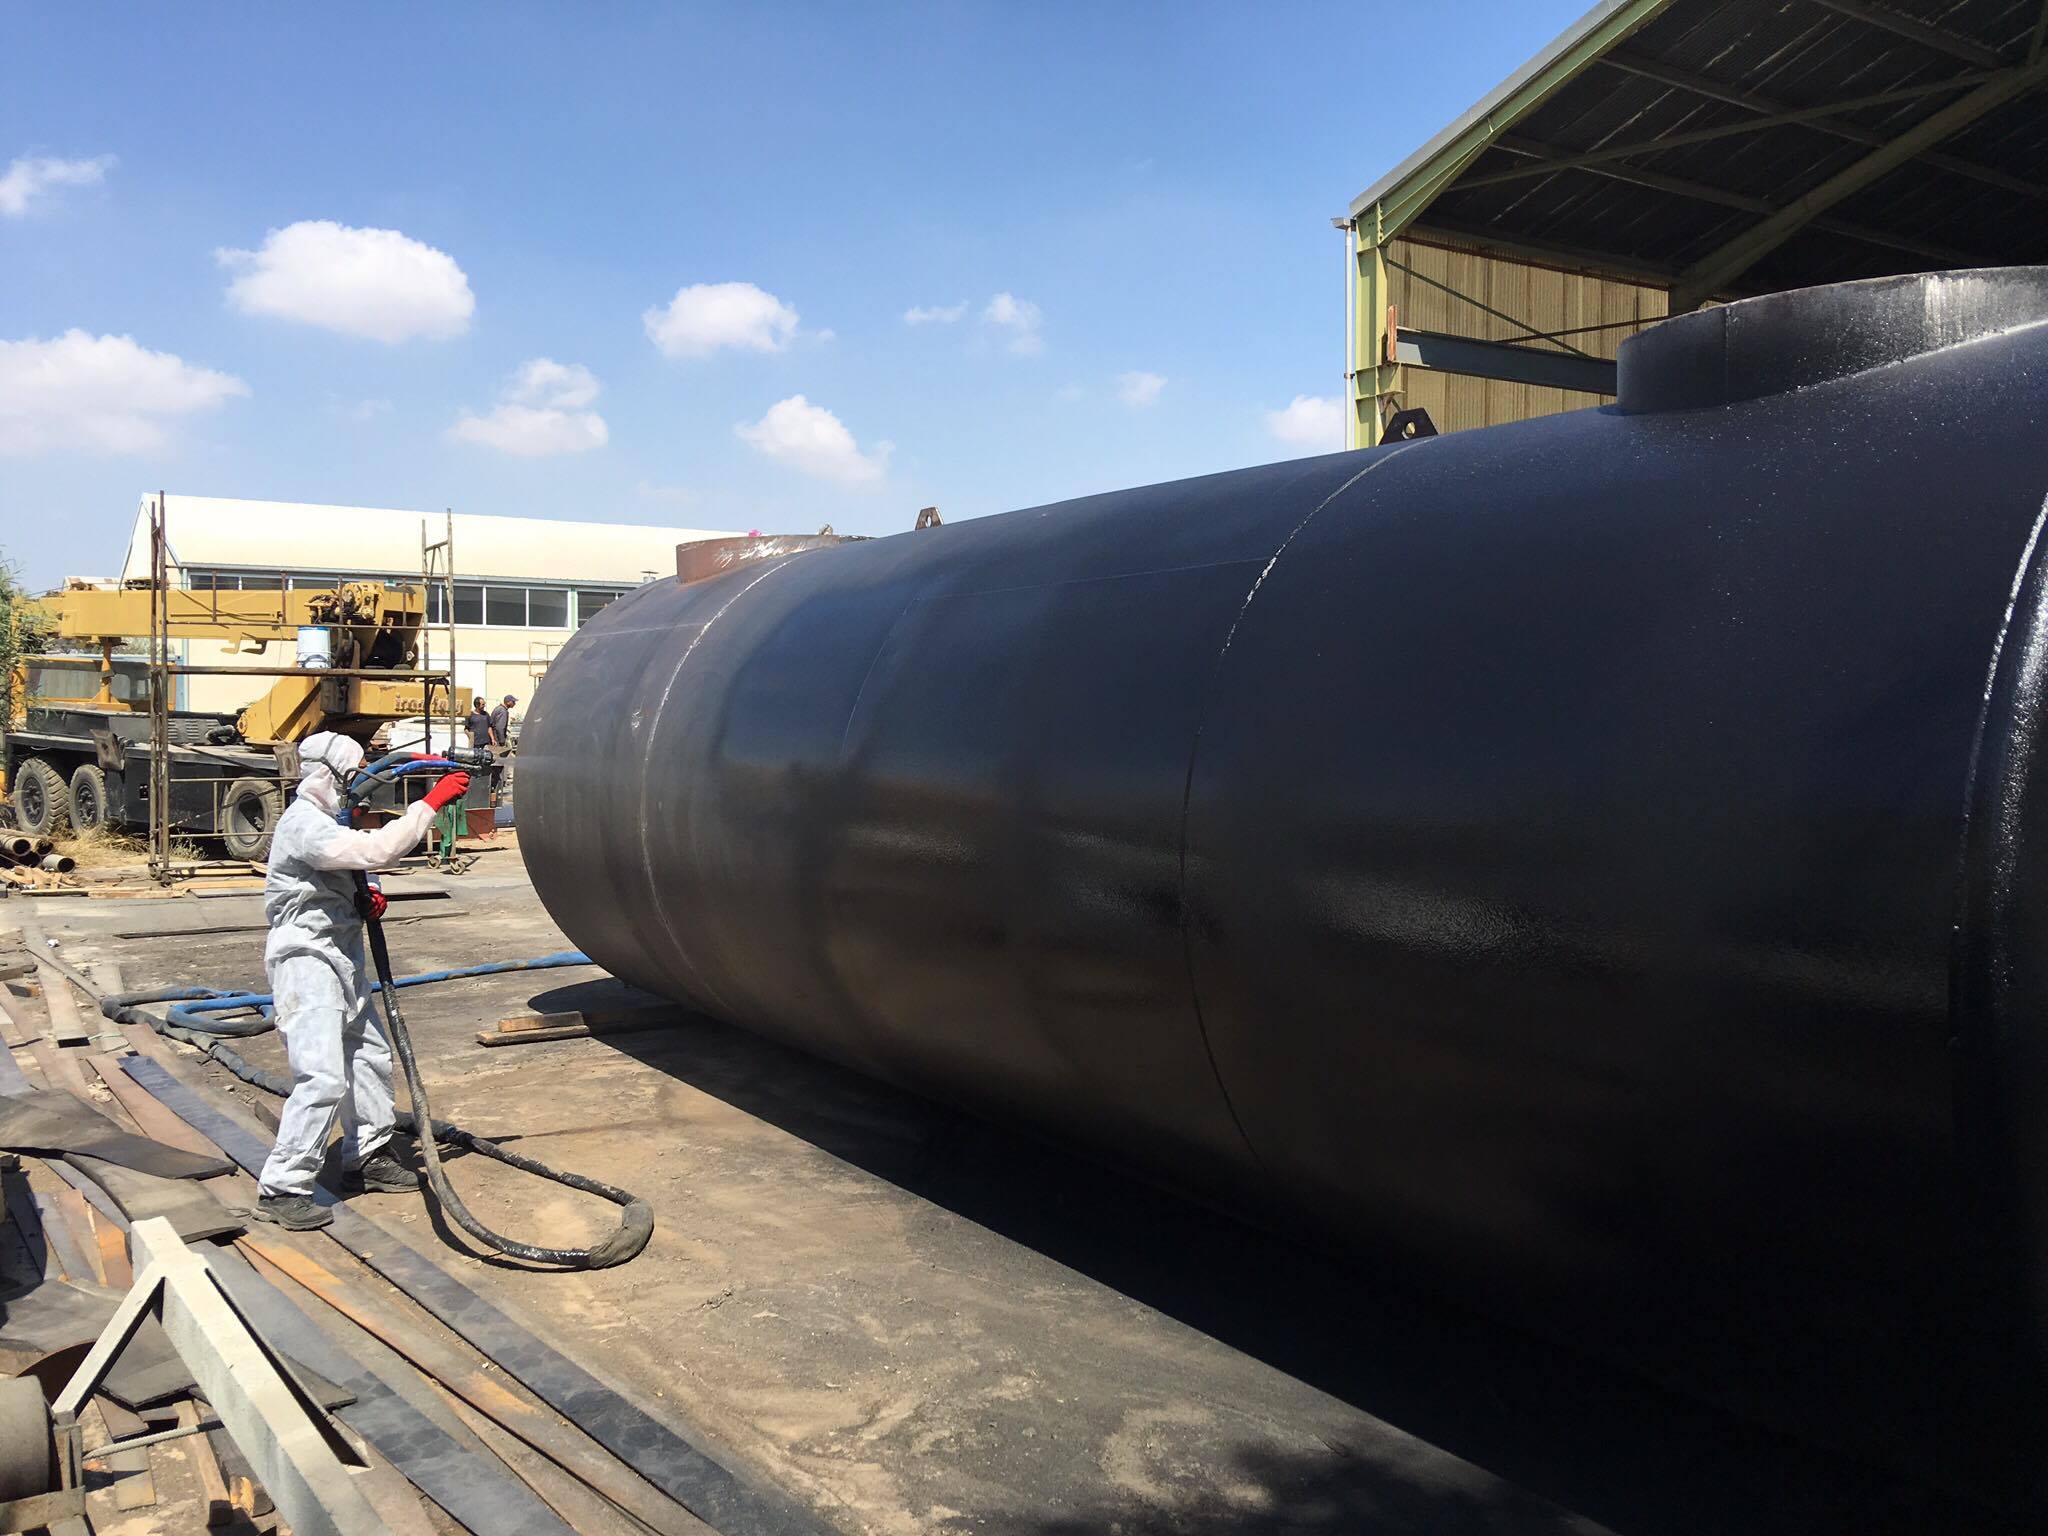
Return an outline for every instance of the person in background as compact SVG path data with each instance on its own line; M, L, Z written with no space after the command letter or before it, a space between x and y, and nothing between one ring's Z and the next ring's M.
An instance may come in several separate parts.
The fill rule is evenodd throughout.
M479 753L487 752L491 746L492 728L492 716L485 706L484 700L479 696L474 699L472 710L464 722L469 735L472 750Z
M490 713L491 744L501 754L510 749L509 725L511 708L518 702L516 695L504 694L501 705Z
M361 876L395 861L421 842L438 810L465 795L469 775L459 771L445 774L400 817L370 832L341 825L349 785L365 756L356 740L320 731L300 744L300 780L296 796L275 825L265 882L265 965L294 1082L280 1119L276 1141L259 1178L260 1198L248 1215L296 1231L326 1226L332 1215L313 1198L315 1182L337 1114L342 1122L345 1191L413 1191L418 1181L388 1150L394 1119L391 1048L373 1011L364 936L365 918L382 918L386 898Z

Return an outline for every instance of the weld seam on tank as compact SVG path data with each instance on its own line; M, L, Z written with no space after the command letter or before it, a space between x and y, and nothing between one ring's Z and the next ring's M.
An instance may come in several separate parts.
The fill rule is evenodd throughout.
M650 846L652 825L651 787L654 778L655 756L650 753L643 755L639 818L641 871L651 909L671 943L672 953L680 957L701 989L703 995L729 1016L733 1011L731 1003L703 975L690 958L687 944L672 922L655 876L653 855ZM673 692L699 646L721 618L765 580L789 566L786 558L768 566L734 594L705 620L682 654L656 702L648 730L648 740L657 739Z
M2007 1308L2035 1319L2036 1335L2011 1351L2023 1367L2032 1365L2037 1391L2048 1377L2048 1337L2028 1299L2048 1293L2048 1192L2041 1183L2048 1140L2036 1122L2048 1097L2048 1048L2044 1048L2041 976L2027 961L2040 916L2030 911L2028 797L2038 795L2042 770L2043 695L2048 676L2048 561L2041 546L2048 501L2031 530L1994 646L1968 779L1951 964L1950 1042L1956 1064L1953 1089L1956 1134L1970 1197L1977 1203L1980 1232L1995 1244L1993 1278L2011 1288Z
M1225 1081L1210 1038L1196 975L1193 939L1190 930L1190 905L1188 879L1189 826L1193 785L1204 731L1216 700L1217 682L1231 645L1266 580L1293 543L1325 509L1375 471L1428 438L1397 445L1359 470L1327 495L1281 541L1254 580L1221 643L1212 666L1205 700L1190 739L1188 763L1183 785L1178 856L1181 946L1192 1013L1218 1092L1248 1154L1262 1176L1270 1179L1272 1174L1249 1135Z
M905 618L922 599L914 594L906 600L889 626L882 634L850 704L835 757L835 764L844 765L854 723L859 718L860 708L876 670Z

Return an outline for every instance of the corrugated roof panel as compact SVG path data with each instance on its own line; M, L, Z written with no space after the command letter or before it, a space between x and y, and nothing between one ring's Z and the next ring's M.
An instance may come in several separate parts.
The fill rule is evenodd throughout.
M1683 270L1956 100L1988 78L1984 51L2018 64L2034 36L2044 0L1867 0L1874 16L1843 14L1822 0L1679 0L1559 88L1461 173L1421 215L1430 225L1563 249L1596 266L1603 260ZM2048 260L2048 94L2035 87L1842 200L1754 265L1738 283L1742 292L1955 264ZM1827 122L1784 124L1689 142L1686 136L1732 129L1770 114L1837 106ZM1635 154L1590 166L1501 179L1545 156L1561 159L1634 146ZM2031 185L1995 184L1999 174Z

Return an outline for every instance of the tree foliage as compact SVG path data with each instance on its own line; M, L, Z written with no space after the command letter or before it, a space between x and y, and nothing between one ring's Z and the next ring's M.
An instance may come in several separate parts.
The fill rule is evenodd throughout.
M12 722L16 711L25 702L16 696L20 681L18 668L23 658L48 648L52 627L47 618L33 609L27 600L33 596L24 588L15 569L0 555L0 722Z

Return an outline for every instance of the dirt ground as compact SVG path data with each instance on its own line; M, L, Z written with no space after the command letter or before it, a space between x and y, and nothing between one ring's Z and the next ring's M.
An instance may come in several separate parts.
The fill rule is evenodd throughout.
M418 1196L365 1196L358 1207L417 1245L457 1247L464 1278L624 1391L760 1478L791 1490L839 1530L883 1536L939 1531L1008 1533L1479 1532L1727 1533L1975 1529L1984 1521L1887 1475L1808 1450L1171 1197L1110 1170L701 1019L637 1033L486 1050L475 1035L508 1014L635 1001L628 989L589 967L453 982L404 994L436 1113L543 1160L627 1187L651 1201L659 1224L648 1252L622 1269L540 1275L482 1255L437 1223ZM156 901L34 900L36 924L75 965L117 965L125 984L261 985L260 900L238 895ZM566 949L507 845L458 878L414 872L394 880L393 958L408 973ZM513 1235L587 1243L608 1225L605 1207L471 1156L450 1167L480 1217ZM283 1067L275 1035L248 1044L252 1061ZM239 1086L236 1101L264 1110L265 1096Z

